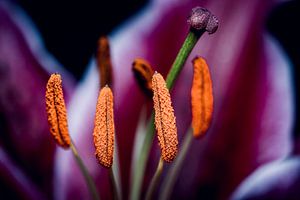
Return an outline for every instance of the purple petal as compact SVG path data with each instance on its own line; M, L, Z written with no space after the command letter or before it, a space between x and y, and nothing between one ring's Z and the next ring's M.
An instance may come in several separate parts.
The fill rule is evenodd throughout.
M22 169L26 176L31 178L43 192L51 197L52 192L51 179L52 181L53 159L55 144L49 133L49 129L46 117L44 97L45 93L45 86L50 73L50 66L56 63L43 49L39 40L37 33L33 31L30 22L18 7L6 1L0 1L0 103L1 135L1 145L13 161ZM65 86L67 86L66 97L68 100L73 84L71 77L57 67L52 69L64 73Z
M232 199L236 200L241 199L275 199L287 199L294 200L299 199L300 193L299 189L300 181L300 157L291 157L284 160L277 161L270 163L258 168L257 170L244 180L233 195Z

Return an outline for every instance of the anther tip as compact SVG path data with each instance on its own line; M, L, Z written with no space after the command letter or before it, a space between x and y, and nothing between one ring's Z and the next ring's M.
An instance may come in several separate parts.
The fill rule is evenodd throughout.
M57 80L61 79L61 75L57 72L54 73L50 75L50 80Z
M109 41L108 42L108 37L104 35L103 35L99 37L98 41L98 45L102 46L103 45L108 45Z

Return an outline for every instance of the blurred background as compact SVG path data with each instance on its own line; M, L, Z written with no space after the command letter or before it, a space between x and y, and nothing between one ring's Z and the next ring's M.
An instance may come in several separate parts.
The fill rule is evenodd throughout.
M83 73L91 57L95 52L97 41L100 35L107 35L115 28L130 17L134 15L142 9L150 0L133 0L111 1L84 0L71 1L49 0L42 1L34 0L19 0L18 2L35 23L41 33L47 48L68 70L72 72L77 79L79 79Z
M17 0L17 2L22 7L35 23L42 35L44 41L47 48L68 70L74 74L77 79L83 74L84 68L87 64L96 47L96 42L100 34L101 35L109 34L116 27L143 8L150 0L131 0L113 1L81 0L73 1L45 0L41 1L37 0ZM271 34L277 38L294 63L299 66L299 52L300 44L299 33L300 29L296 22L300 17L300 1L293 0L284 2L274 9L269 17L266 25Z

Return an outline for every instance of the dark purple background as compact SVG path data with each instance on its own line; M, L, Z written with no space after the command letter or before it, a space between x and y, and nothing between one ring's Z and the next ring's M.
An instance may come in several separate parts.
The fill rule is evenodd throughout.
M30 16L39 29L46 44L47 49L69 70L78 78L82 75L87 64L96 47L96 42L100 35L107 34L129 17L134 14L148 2L148 0L126 0L114 1L110 0L106 1L98 0L78 0L74 1L48 0L19 0L17 1Z

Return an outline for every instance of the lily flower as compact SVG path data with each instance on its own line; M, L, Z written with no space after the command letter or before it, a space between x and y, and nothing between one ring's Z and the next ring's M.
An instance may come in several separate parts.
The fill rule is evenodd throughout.
M292 143L290 135L293 118L293 108L290 72L288 62L279 46L265 31L264 23L269 11L278 2L253 0L249 1L227 0L220 1L174 0L153 0L143 11L109 36L111 43L111 53L114 80L112 89L114 93L116 142L119 148L115 151L120 163L120 173L123 196L128 197L131 184L131 167L134 153L137 128L143 127L144 121L139 119L144 115L148 117L151 103L138 87L131 69L132 62L137 57L146 59L165 77L187 33L186 17L192 8L197 5L208 8L220 19L220 27L214 35L203 35L189 57L171 93L177 124L179 145L191 122L191 112L189 108L192 74L192 59L197 55L205 57L210 67L213 84L215 108L210 129L204 138L193 142L172 194L173 199L228 199L240 183L258 167L268 162L284 158L291 151ZM4 176L1 182L12 190L20 184L25 185L29 184L30 188L23 188L20 193L36 199L41 197L60 199L84 199L89 197L88 190L70 152L54 147L48 129L44 104L44 88L50 72L61 72L65 83L64 88L67 93L66 99L69 121L69 132L98 188L103 199L112 198L110 189L107 170L100 168L94 156L93 135L93 123L99 87L99 79L95 59L91 60L84 78L77 85L75 91L71 76L62 69L50 67L58 65L43 49L40 43L31 35L38 36L31 29L32 25L25 20L21 11L7 3L0 3L0 51L1 83L0 107L5 126L1 140L0 174L14 173L18 172L21 176L10 177ZM153 146L145 174L145 186L148 183L160 156L157 146ZM161 177L167 176L165 171Z

